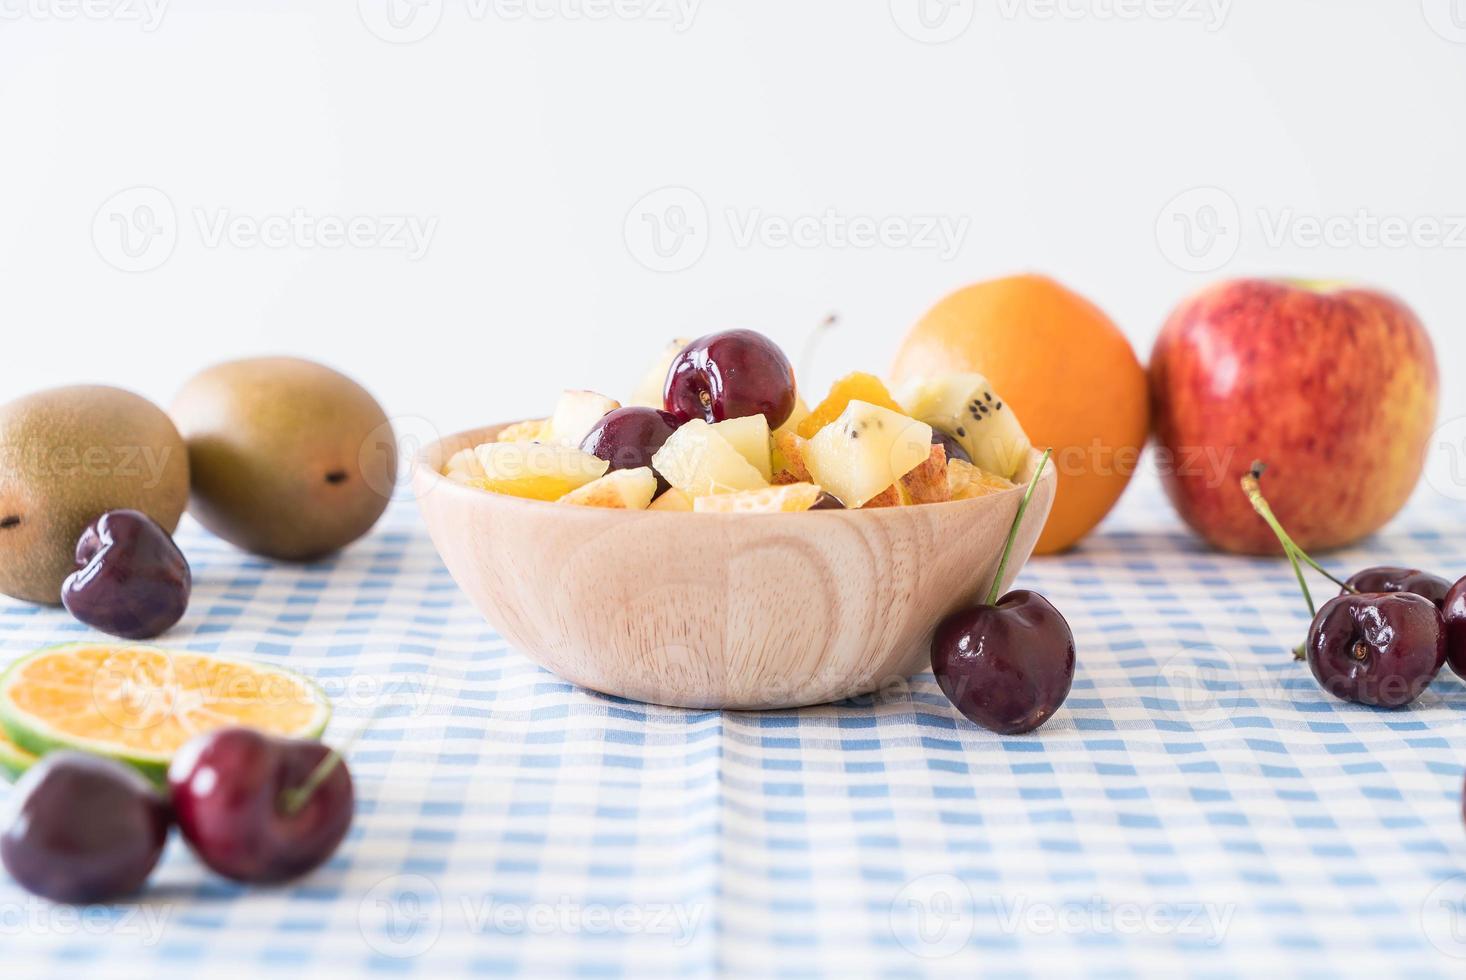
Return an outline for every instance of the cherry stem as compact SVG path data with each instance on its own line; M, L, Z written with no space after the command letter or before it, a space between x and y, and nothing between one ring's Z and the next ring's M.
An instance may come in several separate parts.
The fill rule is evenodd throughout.
M280 799L280 807L286 817L296 815L309 801L325 782L344 761L342 754L334 748L328 748L328 753L312 771L305 782L299 787L282 791Z
M1300 562L1306 564L1349 593L1357 595L1359 591L1339 579L1322 566L1297 545L1283 527L1261 492L1260 480L1267 467L1260 461L1255 461L1246 475L1241 479L1241 486L1253 508L1275 533L1292 567L1308 607L1311 617L1316 617L1317 610L1306 581ZM1293 651L1296 659L1306 659L1301 646Z
M1310 613L1310 617L1316 616L1316 607L1299 563L1300 557L1306 557L1293 541L1274 514L1261 492L1260 479L1266 468L1261 462L1254 462L1247 475L1242 478L1241 485L1253 508L1271 528L1280 542L1296 576Z
M1050 448L1045 450L1036 467L1018 507L1014 520L1010 528L995 576L984 605L991 606L995 604L1008 566L1019 529L1044 469L1054 450Z
M328 753L315 767L301 786L282 791L279 800L280 807L286 817L296 815L310 800L326 781L345 760L344 753L350 750L378 720L382 706L381 703L362 726L347 739L340 750L328 746Z

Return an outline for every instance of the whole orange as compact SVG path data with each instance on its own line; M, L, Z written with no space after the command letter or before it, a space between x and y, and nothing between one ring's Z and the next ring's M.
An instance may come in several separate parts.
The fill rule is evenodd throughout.
M1071 547L1100 522L1121 496L1136 468L1150 428L1147 377L1127 338L1097 306L1051 279L1036 275L1021 275L968 286L944 298L923 317L903 341L891 373L896 382L971 370L985 375L1002 398L1009 402L1035 447L1053 446L1059 485L1053 511L1036 547L1039 553L1055 553Z

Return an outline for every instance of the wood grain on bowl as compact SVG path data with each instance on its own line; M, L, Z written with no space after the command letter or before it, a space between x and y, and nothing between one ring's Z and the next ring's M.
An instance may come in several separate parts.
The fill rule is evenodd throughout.
M445 460L456 451L491 440L504 425L451 436L425 448L414 463L414 489L433 541L452 576L493 627L523 654L569 681L600 692L647 702L698 708L769 709L837 701L889 686L928 666L930 637L939 620L965 603L980 601L993 580L1002 546L1039 453L1032 453L1015 489L976 499L874 510L765 514L721 514L610 510L519 499L454 484L438 474ZM1053 504L1056 477L1049 467L1039 482L1010 561L1005 589L1029 556Z

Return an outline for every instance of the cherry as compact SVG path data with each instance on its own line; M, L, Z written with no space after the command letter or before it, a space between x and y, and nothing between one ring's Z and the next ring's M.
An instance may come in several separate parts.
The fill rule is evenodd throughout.
M1045 723L1064 702L1072 686L1076 663L1074 636L1066 620L1050 602L1032 591L1016 590L998 599L997 592L1004 577L1018 529L1051 451L1045 453L1018 508L986 603L952 613L937 626L931 645L932 667L940 688L958 710L972 722L1002 735L1031 732Z
M13 792L13 816L0 842L0 858L15 880L33 894L61 903L90 904L117 900L140 891L162 855L171 821L167 803L138 772L114 760L76 752L52 752L27 772Z
M943 446L947 460L957 459L970 464L972 462L970 455L966 450L952 435L933 427L931 441L933 445L939 445Z
M644 467L651 467L653 456L679 426L677 418L668 412L646 407L625 407L611 411L595 424L582 442L581 450L609 462L611 471ZM657 473L658 493L665 491L669 485Z
M332 750L319 742L276 738L247 728L226 728L202 735L186 745L175 757L167 773L180 832L201 860L220 875L245 883L281 883L305 875L329 859L346 836L354 815L354 786L344 760Z
M1240 483L1252 506L1275 533L1289 559L1313 619L1306 642L1294 656L1306 660L1319 685L1334 697L1367 705L1390 708L1404 707L1420 696L1439 671L1446 657L1445 629L1440 610L1430 598L1410 592L1360 592L1351 584L1341 582L1298 547L1280 524L1261 492L1260 481L1265 466L1257 461ZM1300 564L1306 564L1341 586L1343 593L1316 610ZM1406 581L1411 570L1374 568L1354 576L1363 584L1378 586ZM1411 583L1428 588L1415 578Z
M1411 593L1428 599L1439 608L1443 605L1447 593L1452 584L1439 576L1418 570L1387 566L1375 566L1360 571L1345 581L1345 587L1340 594L1359 593Z
M664 407L681 422L702 418L710 423L763 413L772 431L787 421L797 402L793 368L782 350L766 337L751 330L738 329L708 335L691 342L672 361L664 387Z
M152 639L175 625L185 613L191 592L191 571L187 561L167 532L147 515L133 510L110 510L85 529L78 542L75 556L78 569L63 581L61 601L76 619L105 633L130 639Z
M1448 591L1443 602L1442 612L1447 646L1447 661L1458 676L1466 680L1466 577L1454 584Z
M1425 689L1445 662L1445 638L1438 609L1428 600L1413 593L1355 593L1333 598L1319 610L1310 630L1306 646L1310 668L1321 686L1336 698L1378 707L1397 708L1413 702Z

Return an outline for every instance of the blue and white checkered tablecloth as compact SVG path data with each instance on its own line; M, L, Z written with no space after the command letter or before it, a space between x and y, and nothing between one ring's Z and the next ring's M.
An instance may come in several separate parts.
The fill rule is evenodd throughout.
M1466 969L1466 833L1460 809L1466 757L1466 687L1447 671L1411 710L1385 713L1330 700L1285 652L1305 631L1307 618L1286 564L1212 555L1182 531L1152 486L1139 484L1102 532L1069 557L1031 562L1021 583L1046 593L1069 618L1079 645L1079 673L1066 707L1036 736L1004 739L976 729L952 711L928 674L871 702L760 714L673 710L578 691L520 657L480 620L441 566L410 505L396 506L375 534L334 561L302 569L251 559L188 525L181 538L197 569L194 608L167 643L287 663L320 679L339 704L330 737L340 740L382 712L349 756L362 800L352 835L329 866L288 889L240 888L208 874L175 838L149 892L136 905L78 910L50 906L0 882L0 958L6 976L194 977L224 974L618 976L1230 976L1461 976ZM1384 560L1466 573L1466 508L1425 492L1403 518L1367 545L1329 559L1341 571ZM7 659L36 646L88 635L62 613L0 603L0 647Z

